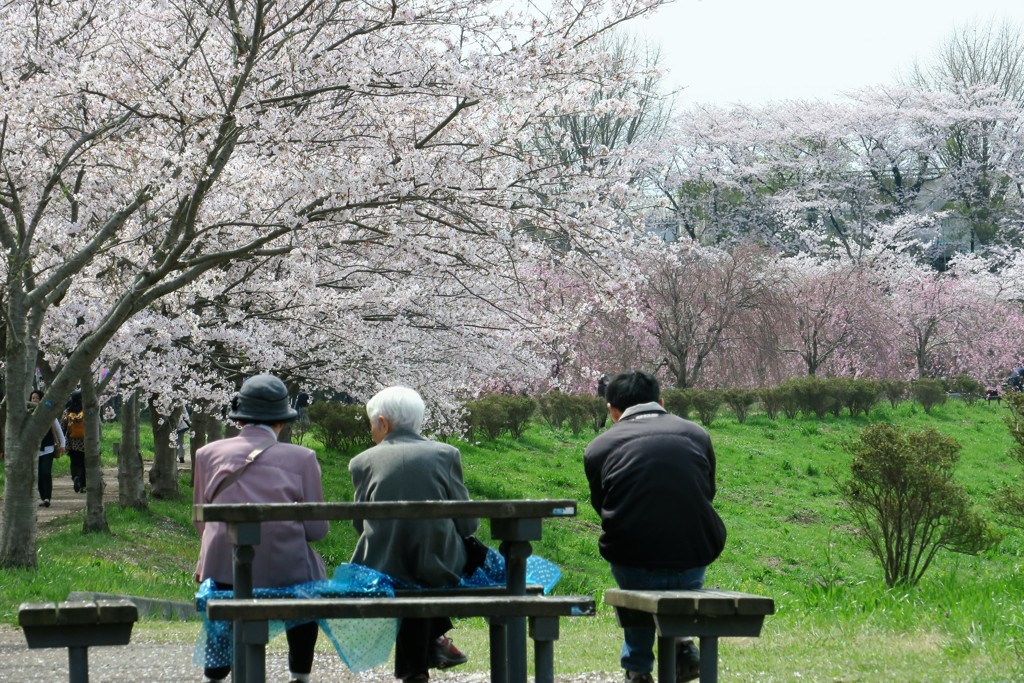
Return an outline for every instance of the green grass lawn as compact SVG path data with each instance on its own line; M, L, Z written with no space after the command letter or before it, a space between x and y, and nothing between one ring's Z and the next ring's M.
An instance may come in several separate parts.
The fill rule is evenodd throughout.
M770 419L756 413L742 425L725 415L710 427L718 459L718 507L730 533L725 553L708 571L708 586L767 595L775 598L777 613L767 619L761 639L724 640L720 647L722 681L1024 681L1024 545L1020 533L995 516L991 506L998 487L1021 478L1021 467L1006 454L1011 444L1000 407L951 401L927 415L913 403L875 408L869 419L915 428L931 425L963 444L957 478L1006 537L999 546L977 557L941 553L918 587L887 589L880 568L860 540L838 498L833 476L847 477L849 457L841 446L869 422L868 418ZM154 501L148 513L107 509L113 534L82 536L80 516L57 520L41 531L38 572L0 571L0 619L13 624L18 603L27 600L60 600L73 590L113 592L189 601L194 589L191 576L198 545L189 521L190 488L184 487L181 503ZM600 595L614 583L597 550L598 518L590 507L581 461L583 448L594 433L558 433L536 424L521 439L479 443L453 441L462 450L467 485L475 498L574 498L581 502L577 518L545 521L544 538L534 551L558 563L564 574L557 592ZM556 654L557 672L616 671L619 632L610 609L602 606L598 618L566 620ZM347 455L319 450L328 500L351 500ZM356 537L350 525L338 523L317 547L330 567L348 559ZM486 651L486 628L482 621L468 620L459 624L459 640L476 652ZM485 670L486 657L474 657L470 665Z

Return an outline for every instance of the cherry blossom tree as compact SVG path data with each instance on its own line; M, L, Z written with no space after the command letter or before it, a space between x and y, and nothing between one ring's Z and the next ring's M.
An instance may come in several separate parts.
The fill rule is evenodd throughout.
M659 239L649 239L638 243L632 255L636 276L632 284L639 309L650 318L652 335L656 338L667 369L677 386L683 388L694 386L702 381L706 364L716 355L731 347L739 346L737 332L745 327L739 323L742 317L767 313L775 303L772 298L774 275L765 267L766 253L755 247L743 245L728 251L706 248L690 241L665 244Z
M0 535L0 566L36 566L34 509L31 491L36 445L68 393L130 321L179 292L183 298L165 317L224 315L225 330L208 329L203 338L237 340L247 332L244 298L236 297L246 266L274 293L305 298L334 287L338 306L360 293L370 298L359 307L359 337L337 326L321 337L356 347L345 352L364 360L395 346L398 328L404 353L425 338L454 358L467 335L489 336L490 323L456 315L457 305L475 299L479 309L506 314L496 336L522 322L508 316L506 291L518 292L520 264L545 259L549 248L537 236L556 234L570 249L593 250L620 230L608 208L622 183L616 164L596 165L567 185L566 170L526 153L538 127L552 117L585 110L603 58L599 51L582 49L610 27L657 7L658 0L514 7L499 2L373 3L334 0L230 3L100 0L52 5L22 0L5 4L0 78L0 239L4 247L5 387L10 397L26 396L41 352L56 370L39 410L7 412L4 514ZM278 335L268 333L245 365L246 371L276 368ZM122 342L122 349L150 348L164 327L140 326L154 333ZM315 263L317 288L283 289L304 281L300 269ZM382 373L383 360L362 376L389 382L407 366ZM324 324L344 324L352 316L338 313ZM562 194L568 194L572 211L562 211Z
M685 234L706 244L723 246L750 238L788 255L802 252L858 260L890 231L885 226L904 217L952 211L969 225L968 249L996 243L1019 244L1020 188L1012 179L1020 177L1023 142L1018 104L982 85L952 93L909 87L873 87L854 93L842 102L786 101L756 107L739 105L729 108L696 107L679 113L670 131L674 153L662 163L651 182Z
M774 322L780 329L782 350L799 358L804 374L813 375L873 374L886 365L879 365L880 350L885 348L884 338L889 331L882 326L885 318L884 294L864 268L850 262L824 261L805 256L797 256L783 261L781 265L785 276L781 298L788 303L780 308L780 316ZM869 358L858 357L858 349L873 349Z

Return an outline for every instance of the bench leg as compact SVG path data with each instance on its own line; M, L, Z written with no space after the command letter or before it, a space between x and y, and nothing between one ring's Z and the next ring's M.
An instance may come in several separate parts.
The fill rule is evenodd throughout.
M245 663L246 683L266 683L266 666L265 657L266 645L269 639L269 632L268 621L245 622L242 628L245 645Z
M554 642L559 636L559 617L531 617L529 621L529 635L534 640L535 660L535 683L554 683Z
M253 595L252 572L252 565L255 552L251 545L236 545L234 549L233 582L234 599L249 599ZM244 622L235 621L233 632L233 655L232 680L241 683L247 683L249 680L247 676L243 636Z
M530 542L518 540L505 540L500 544L500 549L506 560L506 572L507 588L510 595L526 595L526 587L527 559L533 551ZM526 617L514 617L507 620L508 664L509 683L527 683L526 633Z
M657 665L658 673L657 677L658 683L674 683L676 675L676 637L659 636L657 640Z
M69 672L69 679L70 683L88 683L88 651L87 647L72 646L68 648Z
M490 663L492 683L508 683L508 659L506 619L497 617L489 619Z
M704 636L699 638L700 646L699 683L717 683L718 643L718 636Z

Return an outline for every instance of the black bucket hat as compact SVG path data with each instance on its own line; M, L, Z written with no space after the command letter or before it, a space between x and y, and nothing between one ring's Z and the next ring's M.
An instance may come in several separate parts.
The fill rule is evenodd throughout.
M254 376L245 381L240 391L231 398L231 410L228 415L229 419L239 420L248 422L277 423L292 421L298 417L298 412L291 407L286 386L280 379L272 375L265 374Z

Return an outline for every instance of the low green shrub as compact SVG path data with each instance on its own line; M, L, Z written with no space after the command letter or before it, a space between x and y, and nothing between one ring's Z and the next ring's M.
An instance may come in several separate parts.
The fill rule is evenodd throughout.
M560 429L567 425L574 435L578 435L586 425L596 426L599 418L598 401L604 406L603 400L595 396L563 393L559 391L553 391L536 398L538 411L543 419L554 429Z
M521 437L536 409L536 404L530 396L503 394L487 394L465 403L467 425L470 432L493 441L505 432L517 439Z
M722 393L714 390L704 390L696 389L692 391L691 398L694 411L695 410L702 425L706 426L710 426L713 422L723 401Z
M689 415L692 408L692 390L674 388L662 391L662 399L666 410L671 413L685 419L689 419Z
M319 401L312 404L308 409L310 428L314 435L327 449L344 450L369 447L373 445L364 405L346 404L329 401Z
M792 382L785 382L775 389L779 398L780 408L787 419L795 419L800 411L800 398L796 389Z
M749 389L726 389L721 392L721 397L726 406L732 411L739 423L744 423L751 407L757 400L757 393Z
M837 393L836 386L820 378L812 376L789 379L783 385L787 391L792 392L794 402L801 412L807 415L811 415L823 420L830 411L834 411L837 403L841 406Z
M866 427L858 439L846 445L852 456L850 480L837 481L840 494L850 509L872 552L882 565L887 586L917 585L940 549L968 554L977 554L995 545L1000 537L973 506L964 488L953 481L954 470L959 460L960 443L930 427L917 431L904 430L896 426L882 423Z
M920 404L928 415L935 406L945 404L947 400L947 394L942 382L936 379L926 378L922 378L913 382L911 386L911 392L915 400Z
M776 420L783 407L784 398L783 394L783 390L777 387L764 387L756 390L757 396L769 419Z
M556 390L536 397L537 411L543 420L553 429L561 429L566 422L572 409L571 404L571 396Z
M907 396L909 386L906 381L894 379L886 379L879 382L881 387L882 393L889 402L892 408L896 408L900 402Z
M506 427L513 438L519 439L528 426L537 408L537 404L531 397L524 395L501 395L499 399L501 404L506 409Z
M851 379L847 385L845 396L845 405L848 409L851 416L855 416L862 411L867 417L880 400L883 392L882 385L878 381L863 379Z

